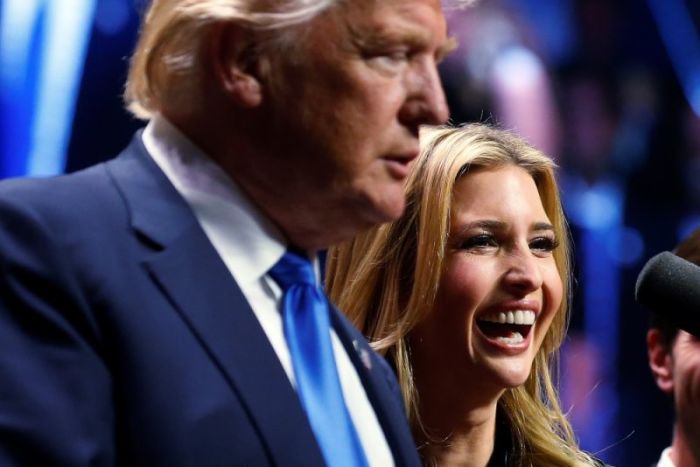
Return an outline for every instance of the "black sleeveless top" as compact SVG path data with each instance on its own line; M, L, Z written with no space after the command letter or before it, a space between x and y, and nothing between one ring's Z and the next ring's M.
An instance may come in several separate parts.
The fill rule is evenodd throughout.
M504 415L499 407L497 412L496 429L494 448L493 452L489 461L486 467L518 467L514 464L513 451L513 437ZM594 458L597 467L613 467L603 462Z

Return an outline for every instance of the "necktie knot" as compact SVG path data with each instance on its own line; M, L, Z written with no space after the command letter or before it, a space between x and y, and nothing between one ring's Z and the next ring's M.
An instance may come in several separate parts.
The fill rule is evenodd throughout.
M305 285L316 286L316 278L313 266L309 259L294 251L287 251L283 256L272 268L269 272L271 276L285 292L293 285Z

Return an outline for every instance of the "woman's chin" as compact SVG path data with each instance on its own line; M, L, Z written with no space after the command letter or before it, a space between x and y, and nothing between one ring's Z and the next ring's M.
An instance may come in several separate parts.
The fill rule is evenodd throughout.
M512 358L501 358L487 362L489 377L493 382L495 386L505 389L511 389L523 385L528 379L531 369L531 362L513 361L522 359L516 359Z

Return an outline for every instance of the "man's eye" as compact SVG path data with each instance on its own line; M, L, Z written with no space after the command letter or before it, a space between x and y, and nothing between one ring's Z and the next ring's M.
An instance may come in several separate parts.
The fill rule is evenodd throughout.
M468 238L461 243L461 249L480 249L498 246L496 239L492 235L484 234L480 234Z
M559 242L556 238L548 237L538 237L530 241L530 249L543 252L550 252L554 250L559 246Z
M409 56L407 51L393 51L395 52L387 53L385 56L387 59L396 62L403 62L407 60L408 60Z
M387 52L373 55L370 57L370 61L378 65L383 68L394 70L404 66L409 60L409 55L407 51L395 51L391 52Z

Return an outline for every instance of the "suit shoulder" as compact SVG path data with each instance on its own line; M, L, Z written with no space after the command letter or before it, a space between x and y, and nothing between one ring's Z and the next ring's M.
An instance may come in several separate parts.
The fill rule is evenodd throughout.
M78 172L48 177L27 177L7 179L0 181L0 201L6 202L37 203L47 202L51 199L85 195L83 190L98 187L106 181L107 175L103 164L99 164Z
M70 174L41 178L19 178L0 181L0 212L6 213L11 212L17 215L22 215L49 223L74 221L80 218L85 218L87 213L104 211L113 207L114 203L120 201L109 178L104 164L100 164L84 170Z

